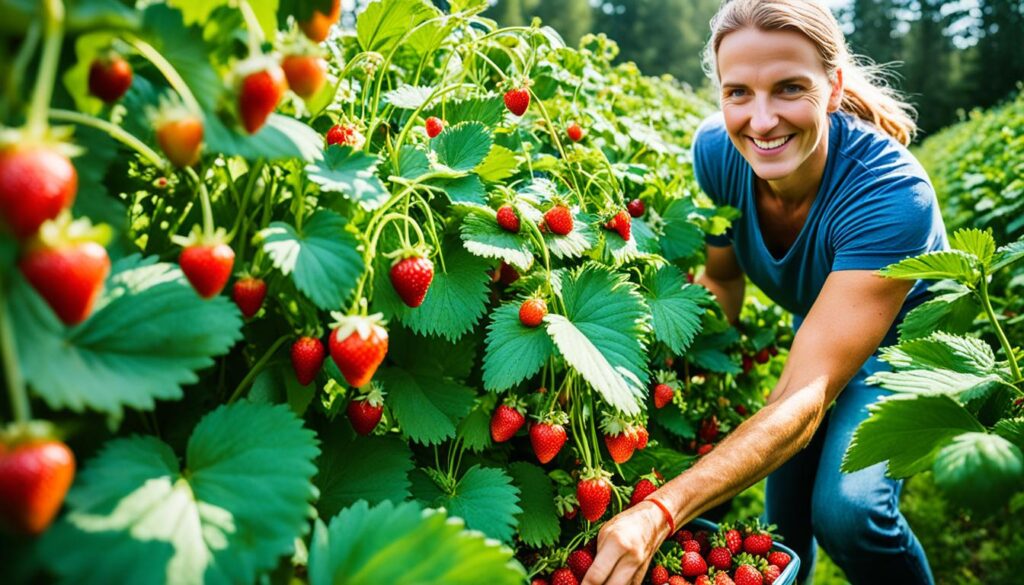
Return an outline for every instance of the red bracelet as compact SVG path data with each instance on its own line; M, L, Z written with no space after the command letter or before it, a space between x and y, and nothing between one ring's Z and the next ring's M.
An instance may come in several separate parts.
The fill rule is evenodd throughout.
M644 500L648 501L656 505L662 512L670 528L669 536L675 533L675 523L672 515L666 506L661 501L656 498L650 496Z

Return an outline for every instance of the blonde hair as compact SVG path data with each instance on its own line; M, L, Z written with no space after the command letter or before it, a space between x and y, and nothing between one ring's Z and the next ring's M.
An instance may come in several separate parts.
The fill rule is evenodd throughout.
M711 37L704 51L703 62L705 72L715 83L719 84L716 55L723 38L729 33L748 27L769 31L787 30L801 33L815 45L830 80L834 83L837 69L843 70L844 95L839 108L873 124L905 145L909 143L917 131L914 108L900 98L899 93L886 84L884 69L850 53L843 34L830 10L821 2L814 0L727 0L711 20Z

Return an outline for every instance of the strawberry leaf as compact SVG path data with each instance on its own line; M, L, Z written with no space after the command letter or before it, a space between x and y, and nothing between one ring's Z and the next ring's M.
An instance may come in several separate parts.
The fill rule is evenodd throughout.
M386 102L397 108L414 110L425 104L435 90L433 87L424 87L409 85L403 85L395 89L387 92L383 96Z
M503 120L506 109L501 95L495 96L459 100L445 104L443 115L440 106L433 106L424 116L431 115L444 118L446 124L453 126L465 122L479 122L489 127L495 126Z
M1003 505L1024 484L1024 456L1018 447L1001 436L982 432L968 432L957 436L939 452L933 465L935 484L942 488L954 503L984 513L991 513Z
M970 290L956 283L948 283L955 285L955 289L944 294L940 294L909 311L898 327L901 342L927 336L933 332L940 330L952 333L966 333L970 328L975 318L981 311L981 307Z
M492 138L485 125L475 122L466 122L448 128L432 141L431 148L437 155L438 162L448 168L458 172L470 172L485 159L492 147Z
M496 585L517 585L525 581L525 571L512 557L512 551L479 534L464 530L462 522L448 517L444 511L423 510L415 503L400 503L384 502L372 508L364 501L344 510L331 520L329 528L317 519L309 556L309 581L311 585L331 585L339 582L348 585L368 585L418 583L443 583L447 585L474 585L480 582L480 575L486 575L487 582Z
M950 246L956 250L960 250L977 257L981 264L987 266L989 265L996 250L996 243L990 229L985 231L975 228L960 229L955 232L950 239Z
M116 263L95 311L87 321L75 328L66 328L42 300L19 275L11 294L11 315L24 378L51 409L93 410L120 417L124 407L145 410L154 408L155 400L176 400L182 397L181 385L197 382L196 371L213 364L213 357L227 352L241 336L241 318L235 305L223 295L205 301L198 297L176 266L133 256Z
M265 159L272 160L297 159L309 163L323 159L323 138L306 124L290 117L278 114L271 114L264 125L257 133L250 135L230 129L224 125L216 115L209 114L205 118L205 150L229 156L240 156L250 160Z
M400 176L407 179L415 179L431 171L428 156L422 151L412 146L407 145L402 147L399 157Z
M519 319L519 303L506 303L494 311L486 340L486 348L483 364L483 386L490 391L501 391L512 387L538 372L551 355L553 347L547 332L543 327L530 328L523 325Z
M485 217L477 213L468 213L465 218L460 229L460 234L465 248L475 255L486 258L494 258L501 259L523 271L527 270L533 262L532 245L524 233L511 233L501 228L494 217Z
M652 230L650 226L642 219L634 218L631 222L631 232L632 236L636 241L637 248L640 253L649 254L661 254L661 247L657 236Z
M993 259L992 272L1003 268L1019 260L1024 257L1024 240L1019 240L1010 244L1000 247Z
M486 182L498 182L511 176L517 171L520 164L520 159L516 153L500 145L494 145L489 152L486 157L475 169L476 173Z
M597 244L598 236L591 224L596 221L596 217L588 214L574 213L574 228L569 234L563 236L547 232L543 234L545 243L552 256L561 259L571 259L581 257Z
M924 338L903 342L898 345L887 347L881 350L881 359L898 369L948 369L957 372L984 375L992 373L996 366L995 356L990 346L979 338L953 335L941 331Z
M560 523L554 500L555 493L553 484L542 468L530 463L517 462L508 466L515 485L520 491L519 505L523 511L517 516L519 537L526 545L537 548L555 544L560 536Z
M384 0L367 4L365 9L359 16L356 23L357 40L364 51L374 51L387 56L407 32L423 22L439 14L439 10L424 0Z
M672 266L665 266L656 273L650 284L649 291L644 297L651 310L653 328L656 339L666 344L674 354L680 355L684 354L701 329L702 323L701 319L707 305L711 304L711 298L704 287L687 284L681 270Z
M473 452L480 452L492 445L492 440L489 429L490 419L489 409L482 401L478 401L476 405L467 416L460 421L457 432L462 441L462 445L467 449Z
M358 437L346 426L335 422L320 433L325 446L317 464L319 473L314 480L321 494L317 504L321 517L332 517L343 508L361 500L374 504L389 500L404 501L411 497L408 474L413 469L412 454L408 445L397 437Z
M473 405L475 395L472 389L431 371L413 370L391 367L378 372L376 378L383 386L387 393L386 402L393 412L405 436L411 440L424 445L438 444L455 436L456 423L468 414Z
M316 471L313 461L318 452L315 437L287 407L241 402L212 411L197 425L189 441L183 470L171 448L154 437L136 437L109 442L96 458L86 464L66 500L70 511L46 536L40 546L53 571L70 582L81 584L124 582L172 584L254 582L260 572L275 567L280 556L292 552L295 539L305 533L315 490L310 480Z
M143 25L140 30L145 35L144 39L148 42L171 64L187 85L204 110L211 111L215 110L225 87L223 80L210 63L210 48L203 38L202 30L198 27L186 27L181 12L162 4L153 4L147 7L143 15ZM210 144L207 135L207 148L215 152L221 152Z
M690 199L675 199L668 207L662 217L664 223L661 244L662 255L670 261L688 258L704 248L704 235L700 228L690 221L690 214L696 211L696 207Z
M283 222L273 222L259 233L264 249L277 269L287 276L291 276L297 288L307 296L319 307L325 310L338 309L350 295L364 269L362 257L357 249L359 245L354 236L345 229L346 219L329 210L320 210L308 219L301 234L297 233L294 227Z
M371 155L359 150L355 150L348 146L332 145L325 150L323 159L308 165L306 171L309 180L319 185L323 192L338 192L367 210L371 211L380 207L389 199L390 194L376 174L377 167L381 161L379 155Z
M887 277L912 280L923 279L937 280L944 279L952 279L969 286L973 285L980 277L979 260L975 255L958 250L929 252L916 257L908 258L879 270L879 274Z
M474 465L457 482L451 494L439 489L429 490L421 490L416 494L420 497L427 496L430 500L424 503L431 507L444 507L451 515L464 518L467 528L481 531L490 537L510 544L517 524L516 516L522 512L517 503L519 499L519 491L512 483L512 479L502 470Z
M451 203L474 206L486 207L486 191L480 179L477 175L471 174L466 176L453 179L443 179L431 181L431 185L441 188L444 191Z

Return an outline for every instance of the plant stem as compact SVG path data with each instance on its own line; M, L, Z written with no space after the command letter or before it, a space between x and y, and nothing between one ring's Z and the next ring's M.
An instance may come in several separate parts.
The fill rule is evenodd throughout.
M47 113L52 96L63 37L63 23L65 15L63 3L59 0L43 0L42 4L45 17L45 37L40 65L28 116L27 122L28 136L32 139L42 139L48 131Z
M18 361L13 330L11 323L6 288L8 283L0 281L0 352L5 373L5 379L10 397L13 417L16 423L27 423L31 418L31 413L29 399Z
M204 235L208 237L212 237L214 233L214 223L209 194L204 183L192 168L186 166L185 171L194 182L199 192L203 216L203 227Z
M25 77L25 72L32 57L38 47L41 36L41 25L37 22L32 22L27 29L25 37L12 63L5 81L4 102L0 111L0 119L9 119L9 108L13 108L18 102L22 83Z
M59 109L49 109L49 115L50 119L65 121L95 128L105 132L110 136L134 150L146 158L161 170L165 170L166 162L160 155L133 135L129 133L122 128L104 120L76 112Z
M238 7L246 24L247 32L247 43L250 56L262 55L261 46L264 38L264 34L257 17L251 6L247 0L238 0Z
M1012 347L998 322L989 298L988 291L987 273L984 265L981 269L980 285L979 291L983 306L988 317L991 322L1002 347L1007 356L1014 382L1015 383L1021 381L1021 372L1017 363Z
M134 35L127 34L124 39L135 48L139 53L153 64L164 76L173 89L178 93L188 109L193 113L201 115L203 110L186 83L174 67L164 58L162 54L149 44Z
M280 347L290 336L286 334L278 338L265 353L253 366L236 388L229 399L228 404L235 402L241 396L243 392L252 382L258 374L262 372L268 362Z

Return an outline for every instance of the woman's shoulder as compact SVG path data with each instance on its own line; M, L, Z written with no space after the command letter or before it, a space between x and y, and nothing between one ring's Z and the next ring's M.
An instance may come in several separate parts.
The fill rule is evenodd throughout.
M871 123L845 112L832 113L839 136L839 155L842 163L847 167L846 172L855 176L860 175L869 181L878 183L916 181L920 181L930 185L927 173L906 146Z
M699 148L703 151L714 148L720 148L726 144L730 144L726 130L724 117L721 110L705 118L700 124L695 132L693 142L695 151Z

